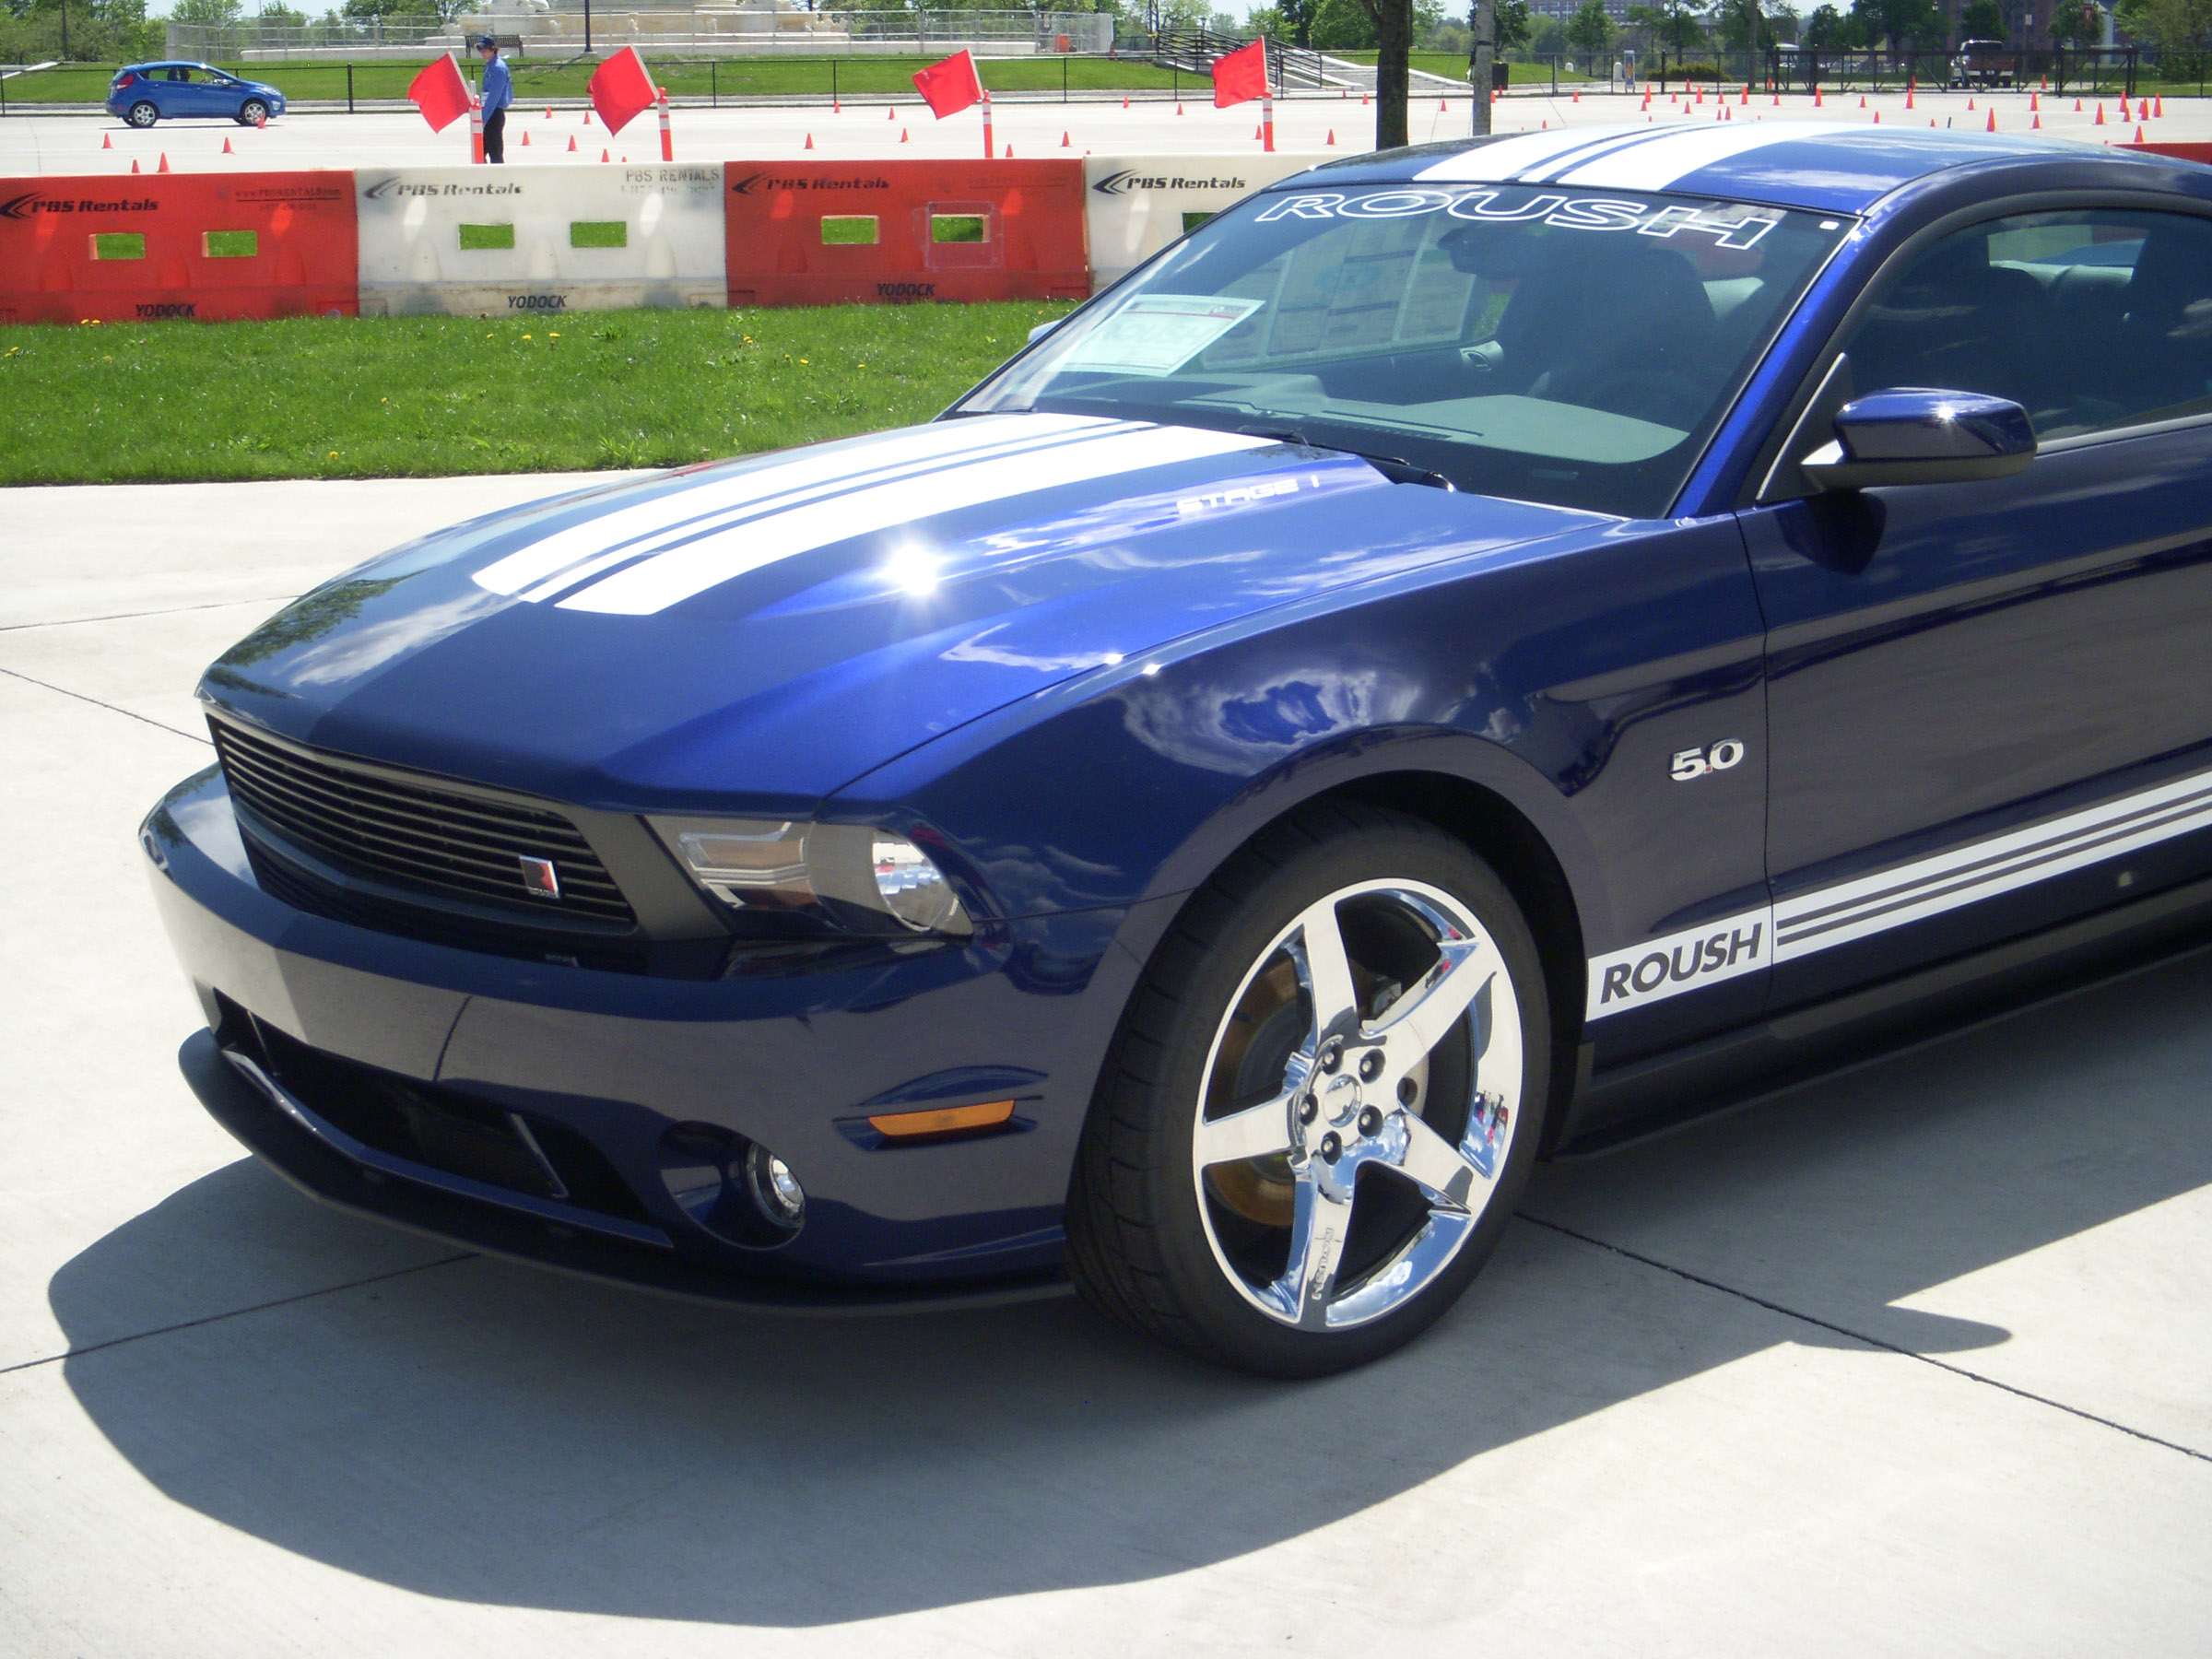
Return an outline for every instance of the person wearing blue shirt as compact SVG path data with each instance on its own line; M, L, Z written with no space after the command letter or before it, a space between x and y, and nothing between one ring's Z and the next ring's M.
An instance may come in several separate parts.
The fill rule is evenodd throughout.
M484 64L482 75L481 96L485 160L488 163L504 164L503 134L505 112L512 100L512 78L492 35L480 36L477 45Z

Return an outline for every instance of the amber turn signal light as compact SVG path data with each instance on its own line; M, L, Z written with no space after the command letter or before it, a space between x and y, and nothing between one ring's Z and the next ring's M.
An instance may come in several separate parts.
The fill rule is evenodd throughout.
M890 1137L909 1137L994 1127L1009 1122L1016 1103L1009 1100L991 1103L872 1115L866 1120L878 1133Z

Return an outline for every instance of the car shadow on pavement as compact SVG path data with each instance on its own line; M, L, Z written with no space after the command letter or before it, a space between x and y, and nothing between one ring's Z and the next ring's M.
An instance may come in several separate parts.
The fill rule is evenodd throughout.
M1425 1338L1383 1364L1316 1384L1274 1385L1202 1367L1117 1332L1072 1301L973 1312L842 1320L774 1319L680 1303L477 1258L392 1273L381 1229L357 1222L368 1283L74 1356L64 1374L85 1411L135 1467L170 1499L292 1552L412 1591L456 1600L665 1618L806 1627L1053 1589L1151 1580L1254 1551L1369 1509L1488 1451L1783 1343L1849 1343L1848 1330L1926 1353L2002 1347L2005 1330L1892 1306L1899 1300L2212 1182L2212 1125L2200 1080L2212 1073L2212 957L2194 957L1617 1153L1546 1169L1516 1224L1475 1290ZM49 1297L74 1346L114 1329L104 1310L187 1271L197 1285L229 1264L251 1284L293 1197L245 1160L196 1182L110 1234L55 1274ZM1825 1329L1569 1236L1561 1225L1830 1321ZM240 1229L241 1208L268 1215L267 1229Z

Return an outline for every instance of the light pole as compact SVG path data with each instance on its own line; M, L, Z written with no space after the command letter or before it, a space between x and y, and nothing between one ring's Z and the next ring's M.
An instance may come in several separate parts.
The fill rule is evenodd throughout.
M1470 76L1473 85L1473 133L1479 137L1491 133L1491 105L1497 32L1495 0L1477 0L1473 17L1473 50Z

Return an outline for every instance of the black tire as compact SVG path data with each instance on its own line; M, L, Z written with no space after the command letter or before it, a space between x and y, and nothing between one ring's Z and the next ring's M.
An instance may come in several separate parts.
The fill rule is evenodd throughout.
M250 99L241 104L237 118L241 125L258 126L265 123L268 116L268 108L265 101L258 99Z
M158 107L150 100L141 100L130 106L125 118L131 126L141 130L150 128L157 124L159 114Z
M1241 852L1191 900L1139 982L1104 1069L1078 1151L1068 1208L1069 1256L1078 1288L1093 1307L1120 1323L1212 1361L1278 1379L1320 1376L1371 1361L1409 1341L1453 1303L1497 1245L1538 1154L1550 1071L1549 1013L1535 941L1509 889L1463 842L1418 818L1356 803L1320 802L1300 809ZM1356 1009L1352 1048L1324 1037L1303 961L1284 947L1285 930L1323 912L1336 918L1353 975L1362 971L1350 906L1393 903L1400 891L1447 895L1477 929L1453 936L1481 939L1464 947L1506 987L1460 1013L1430 1059L1457 1041L1464 1072L1423 1070L1418 1107L1406 1077L1373 1073L1428 1127L1473 1146L1477 1112L1495 1117L1484 1148L1497 1147L1487 1194L1452 1211L1457 1250L1385 1311L1343 1328L1327 1328L1339 1305L1330 1300L1316 1325L1303 1286L1288 1292L1307 1312L1260 1306L1298 1277L1300 1223L1288 1228L1283 1277L1267 1283L1268 1266L1237 1283L1212 1161L1201 1174L1199 1138L1235 1116L1261 1119L1277 1101L1218 1112L1210 1102L1233 1065L1239 1090L1250 1068L1264 1096L1279 1083L1294 1121L1289 1151L1266 1168L1322 1175L1350 1167L1338 1245L1321 1236L1331 1298L1364 1302L1396 1278L1387 1240L1354 1272L1356 1205L1405 1206L1406 1194L1430 1218L1404 1222L1419 1231L1444 1214L1435 1193L1387 1166L1371 1175L1345 1146L1333 1152L1312 1137L1343 1117L1314 1119L1321 1094L1349 1083L1352 1065L1424 992L1418 962L1414 977L1359 995L1398 999ZM1280 1074L1257 1036L1245 1036L1238 1065L1226 1044L1254 994L1293 959L1301 1011L1289 1020L1302 1044ZM1500 1020L1477 1028L1501 1004L1515 1010L1520 1055L1512 1122L1488 1081L1515 1071ZM1264 1209L1241 1208L1260 1255L1268 1246ZM1358 1110L1358 1134L1372 1135L1365 1108Z

